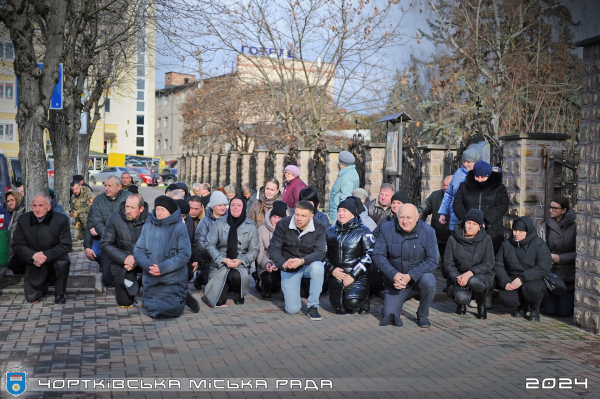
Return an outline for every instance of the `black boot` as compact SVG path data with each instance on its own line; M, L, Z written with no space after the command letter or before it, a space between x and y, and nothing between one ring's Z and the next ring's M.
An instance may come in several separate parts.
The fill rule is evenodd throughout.
M457 305L456 312L459 315L465 315L467 310L466 307L466 305Z
M481 303L477 303L477 313L476 317L479 319L487 319L487 310L485 302L485 298Z
M359 314L370 314L370 301L368 298L363 305L359 308L358 313Z
M270 287L268 288L263 284L262 283L261 296L261 297L265 299L269 299L272 298L271 290Z
M234 303L239 305L240 304L244 304L245 301L243 297L241 297L241 294L237 292L234 295Z
M540 321L540 309L538 308L531 308L530 317L530 321Z

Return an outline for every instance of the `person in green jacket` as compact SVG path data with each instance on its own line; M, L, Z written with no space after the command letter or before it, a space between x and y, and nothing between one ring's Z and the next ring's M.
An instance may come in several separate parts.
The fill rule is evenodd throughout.
M349 151L342 151L339 155L339 165L340 169L338 177L334 183L330 194L329 207L329 218L333 224L337 219L337 208L340 202L352 195L352 191L360 186L360 180L355 167L355 157Z

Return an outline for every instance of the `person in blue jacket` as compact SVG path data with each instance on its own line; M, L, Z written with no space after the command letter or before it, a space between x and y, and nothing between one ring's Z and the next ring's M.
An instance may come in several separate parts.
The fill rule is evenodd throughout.
M339 165L340 169L338 177L334 183L330 194L329 207L329 218L333 224L337 219L337 211L339 203L340 203L348 197L352 195L353 190L360 187L360 180L355 165L355 157L348 151L343 151L339 153Z
M448 223L448 215L450 225L448 230L453 231L455 224L460 222L454 212L453 207L454 199L460 185L464 182L469 171L473 169L475 163L482 160L481 154L476 149L468 149L463 152L463 166L456 171L447 189L444 194L438 213L439 215L439 221L442 225Z
M426 328L431 326L429 319L429 308L435 296L436 280L432 272L439 264L439 254L435 230L420 219L417 208L411 204L405 204L399 207L396 219L389 221L382 225L380 233L376 241L372 257L374 264L385 276L384 282L385 294L383 309L383 318L380 325L385 326L392 324L398 327L403 325L400 316L404 302L410 298L413 291L420 291L420 302L417 312L417 320L419 327Z
M194 313L199 312L200 306L198 302L187 288L188 278L188 270L187 265L192 253L191 244L186 225L182 221L181 212L175 200L163 195L155 198L155 209L148 217L133 251L134 258L143 271L143 306L151 318L177 318L182 314L187 304Z

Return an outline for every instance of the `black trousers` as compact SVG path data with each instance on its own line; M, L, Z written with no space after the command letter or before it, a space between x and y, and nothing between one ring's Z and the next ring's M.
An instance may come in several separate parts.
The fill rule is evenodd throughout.
M507 307L514 310L521 306L529 305L530 308L539 309L542 301L547 294L547 290L544 281L540 279L541 280L534 280L523 283L517 290L507 291L502 286L499 292L499 298L502 304Z
M457 305L467 305L471 301L472 297L479 303L483 303L488 292L488 288L484 282L480 278L473 276L468 281L466 286L459 286L456 281L448 287L447 295L454 300Z
M217 303L217 306L220 306L226 303L229 291L238 292L238 294L241 290L241 277L239 271L234 269L230 269L224 286L220 297Z
M8 268L12 271L14 275L20 275L25 274L26 268L26 264L27 262L22 261L19 257L18 255L14 254L10 259L8 264L7 267Z
M276 293L280 291L281 287L281 273L278 269L277 271L269 273L270 272L265 271L260 275L261 285L262 289L265 289L272 293Z
M440 256L439 260L439 264L441 269L442 276L446 279L449 277L445 271L443 264L444 256L447 243L438 243L439 256Z
M57 260L50 263L44 263L41 267L48 267L48 274L45 282L39 287L37 287L29 291L25 287L25 297L28 302L33 302L38 300L47 294L48 286L53 284L55 287L55 295L66 295L66 290L68 277L70 270L70 260ZM26 267L25 280L29 279L29 275L31 268L35 268L38 267L32 264L28 264ZM26 287L29 285L26 281Z
M116 301L118 306L132 306L135 302L134 296L131 296L128 292L126 287L121 277L121 273L114 273L113 271L114 284ZM134 272L141 273L142 269L139 267L134 268Z

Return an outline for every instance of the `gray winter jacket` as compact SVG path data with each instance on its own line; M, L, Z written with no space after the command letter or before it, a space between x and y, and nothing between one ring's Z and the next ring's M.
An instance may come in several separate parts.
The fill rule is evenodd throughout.
M200 264L209 264L213 262L207 250L207 246L206 239L210 230L217 221L221 219L226 220L227 212L220 218L215 217L211 208L206 209L206 215L200 221L196 230L195 235L196 248L200 251Z

